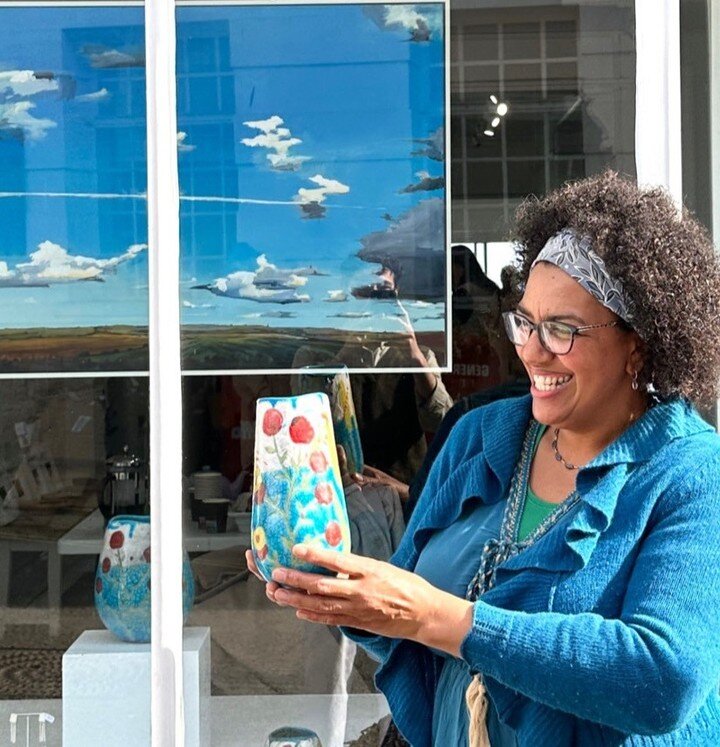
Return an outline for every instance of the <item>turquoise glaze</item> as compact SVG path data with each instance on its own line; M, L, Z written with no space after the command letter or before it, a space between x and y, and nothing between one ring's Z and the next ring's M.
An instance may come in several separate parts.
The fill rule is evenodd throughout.
M123 515L112 518L108 523L95 578L95 606L102 621L109 630L121 639L130 642L149 642L151 636L150 517ZM183 563L183 613L185 619L194 602L194 581L188 555L185 551Z
M324 393L312 393L293 397L259 399L257 405L254 484L252 514L252 550L256 565L265 579L270 580L273 568L289 567L323 573L327 571L307 563L297 561L290 552L294 544L307 543L342 552L350 552L350 533L328 399Z

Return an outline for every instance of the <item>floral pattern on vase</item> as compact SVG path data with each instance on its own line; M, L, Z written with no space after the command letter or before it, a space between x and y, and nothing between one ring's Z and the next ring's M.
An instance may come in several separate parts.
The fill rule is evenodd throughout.
M340 372L333 377L330 386L331 392L330 397L335 437L338 444L342 445L346 455L348 471L352 473L362 473L364 466L364 460L357 419L354 404L349 374L346 370Z
M323 548L350 552L350 532L338 460L328 397L323 393L312 393L293 397L259 399L257 405L252 520L252 550L256 565L265 579L270 581L272 570L278 566L323 573L328 571L294 558L290 551L295 543L315 544Z
M104 542L95 577L95 607L104 625L120 639L130 642L149 642L151 633L151 576L150 517L122 515L109 520L105 533ZM182 579L184 620L192 607L194 599L194 581L188 555L184 551Z

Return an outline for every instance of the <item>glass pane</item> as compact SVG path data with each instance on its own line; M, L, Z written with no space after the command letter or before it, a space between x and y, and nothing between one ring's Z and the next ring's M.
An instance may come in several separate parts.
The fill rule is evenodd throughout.
M456 259L465 268L460 279L453 275L453 372L442 377L450 394L456 399L474 393L476 402L526 390L528 382L513 350L507 348L498 310L508 303L509 275L504 269L515 257L504 241L512 225L516 208L529 195L540 196L569 180L596 173L610 167L627 174L634 174L634 4L629 0L608 3L600 0L579 4L553 2L538 6L472 3L453 7L455 61L451 97L453 132L453 241L486 248L487 263L472 265L470 254ZM468 35L478 36L476 29L484 29L484 38L468 53ZM493 28L497 32L498 45L490 43Z
M339 359L354 369L407 367L405 315L431 351L435 366L447 363L446 312L448 293L445 248L448 237L446 215L444 18L441 5L426 5L423 15L409 6L318 5L183 7L178 14L179 165L181 189L182 297L184 368L189 371L289 371L301 365L337 364ZM382 348L382 354L368 354L364 348Z
M456 28L456 43L451 45L451 49L462 49L462 58L463 62L478 61L496 61L499 56L499 30L496 24L482 24L480 25L464 25Z
M544 191L545 177L545 161L541 160L528 160L519 161L511 161L507 163L508 177L508 195L511 197L523 197L529 194L540 194Z
M545 115L540 111L539 113L519 114L510 117L504 122L503 134L506 140L506 150L508 156L543 156L545 152Z
M116 7L0 7L0 223L4 231L0 254L0 572L0 716L3 744L61 744L63 697L77 698L79 686L125 710L130 692L117 683L113 697L100 690L113 679L94 685L88 669L81 682L70 674L63 682L63 654L85 635L102 634L104 646L115 637L105 629L107 595L116 587L117 569L98 564L107 519L113 514L149 513L147 473L148 445L147 334L148 312L144 41L143 8ZM88 737L85 718L66 715L66 742ZM115 455L134 464L114 474L106 460Z
M506 23L501 26L501 34L504 45L504 60L538 59L541 55L541 32L540 23Z
M277 402L270 420L256 414L259 401L317 391L328 393L332 415L351 413L361 447L360 467L380 477L381 494L361 490L346 476L343 493L350 514L352 551L386 559L397 545L433 451L433 437L453 404L471 395L474 403L525 391L528 385L500 325L500 312L508 302L507 266L514 261L513 247L504 241L515 208L528 193L541 195L564 181L612 165L633 172L634 98L633 3L567 5L559 2L537 7L487 7L486 2L453 10L451 53L453 247L450 253L453 339L451 370L442 373L426 407L425 371L351 373L344 400L337 375L317 372L312 366L342 362L342 346L318 337L308 346L298 330L301 304L277 305L231 299L204 287L233 273L257 274L260 255L278 271L273 283L286 283L286 269L307 267L308 251L294 239L315 236L318 259L332 249L340 272L354 267L360 241L349 249L332 230L335 220L351 227L361 220L363 201L384 197L375 217L392 226L399 194L420 171L437 177L437 154L422 127L415 128L420 162L408 164L396 151L404 137L388 140L378 121L402 101L407 122L415 118L410 90L434 87L433 75L401 73L407 57L436 53L414 41L411 28L396 28L392 55L378 64L376 48L359 55L353 25L333 24L331 41L319 44L326 23L312 6L313 28L298 16L291 36L262 9L251 9L249 32L234 6L181 8L179 13L178 108L184 148L181 152L183 284L184 323L194 328L186 343L184 391L184 534L199 591L188 624L211 626L213 642L212 690L240 712L245 699L269 694L296 727L312 707L331 708L321 697L348 691L348 710L336 710L335 746L350 736L355 698L374 695L375 663L324 627L305 624L267 600L261 583L249 576L243 551L254 543L258 558L270 551L264 524L252 524L271 510L274 486L287 483L262 462L279 452L302 453L289 431L292 421ZM299 204L266 206L237 202L277 194L292 198L316 173L348 185L351 192L327 198L322 218L299 214ZM425 298L399 298L422 354L431 351L438 308ZM358 321L343 316L345 302L327 297L333 320L349 319L345 328L368 333L382 317L402 318L393 294ZM245 319L257 342L251 360L217 329L216 311ZM356 190L348 177L358 157L353 142L375 177L366 191ZM358 73L353 95L373 102L361 116L334 85ZM303 465L324 478L330 452L313 447ZM323 87L308 91L299 72L314 65L323 71ZM366 84L356 67L396 82L394 93ZM384 48L390 37L377 37L379 16L364 12L364 31ZM229 357L233 375L210 362L217 349ZM350 436L337 421L333 437L350 452ZM291 290L312 295L313 283L331 282L312 278ZM368 343L361 352L368 361L384 351ZM284 356L290 371L264 372ZM387 186L381 177L389 169L401 176ZM284 224L285 210L296 211L297 225ZM432 101L423 92L424 117L431 117ZM198 201L197 196L230 197L227 201ZM265 721L259 744L276 724ZM385 284L387 277L380 269L371 282ZM310 416L303 414L316 437L319 429ZM324 127L309 127L318 111ZM322 489L312 500L322 505L327 495ZM269 144L298 139L280 150ZM301 442L310 431L304 422L298 437ZM297 39L314 40L308 52ZM418 270L418 278L432 274L428 267ZM383 714L374 710L366 725ZM323 290L348 292L330 284ZM338 133L337 121L349 123Z
M573 58L577 56L577 25L575 20L555 21L548 20L545 25L546 41L546 54L548 58L558 58L569 57Z
M711 29L711 4L702 0L687 0L680 5L681 49L682 127L683 194L685 203L711 232L717 247L718 243L717 229L720 224L720 196L717 189L713 189L714 177L712 169L719 166L709 156L714 145L712 138L719 124L711 119L712 104L719 94L716 81L713 86L712 64L716 66L720 52L713 40ZM703 412L703 416L717 427L719 422L720 404Z
M502 163L497 161L471 161L467 163L467 180L466 182L468 198L478 198L495 196L502 191L503 178Z
M496 173L494 193L485 192L479 184L478 169L467 164L458 178L471 182L453 193L464 200L457 213L463 220L454 222L454 238L472 238L474 242L499 240L507 234L515 208L526 194L542 194L576 176L593 174L610 167L627 174L634 174L634 5L628 0L618 0L609 4L596 1L573 6L557 2L534 8L495 7L453 8L454 47L459 50L453 72L452 101L454 140L462 140L453 155L471 159L487 157L499 158L501 167ZM468 55L465 34L479 28L496 28L500 41L495 59L487 54L479 66L477 51ZM542 159L538 161L516 160L530 158Z
M273 532L310 532L324 547L349 542L355 552L387 560L400 541L405 525L402 500L427 451L428 438L452 403L441 379L428 369L449 364L445 341L448 291L445 213L445 31L441 5L377 6L346 4L179 7L178 12L178 103L180 154L183 334L184 338L183 531L196 583L196 601L187 624L212 627L212 690L231 712L242 714L260 696L272 695L276 703L237 731L229 720L218 727L227 744L263 744L271 731L284 725L309 727L310 714L327 716L321 743L338 747L378 721L386 710L372 683L376 665L332 628L306 624L267 600L263 586L248 573L244 551L253 544L259 564L286 558L287 546L275 542ZM358 485L348 475L367 466L391 475L398 483ZM297 410L303 393L325 393L332 407L325 412ZM345 535L335 510L345 499L350 522ZM302 516L282 512L291 495L302 503ZM319 373L319 367L360 369L348 375ZM347 708L330 700L332 693L350 693ZM481 74L497 80L496 54L492 71ZM331 432L342 453L323 438ZM461 153L462 134L450 133Z
M3 56L0 74L0 219L5 238L0 255L0 374L56 372L64 373L147 371L147 299L144 44L141 8L1 8L0 34Z

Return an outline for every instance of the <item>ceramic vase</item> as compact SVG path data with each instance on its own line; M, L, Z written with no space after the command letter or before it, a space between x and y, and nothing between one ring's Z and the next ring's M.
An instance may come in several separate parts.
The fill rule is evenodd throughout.
M343 447L347 460L348 472L361 474L364 466L364 460L351 386L349 374L345 371L341 371L333 377L330 386L330 395L334 432L337 443Z
M323 573L329 572L292 557L291 548L296 543L314 544L321 548L350 552L350 531L336 449L328 397L323 393L312 393L293 397L259 399L257 405L252 516L252 549L256 565L265 579L270 581L272 570L277 567L288 567Z
M343 447L347 460L347 468L349 473L362 473L364 465L364 458L352 392L350 375L344 366L337 374L321 374L313 371L314 366L306 366L296 374L295 389L297 394L319 391L323 391L329 396L335 440L337 444Z
M95 576L95 606L104 625L121 640L132 642L150 642L151 631L150 516L121 515L110 519L105 532L103 547ZM184 551L182 579L184 620L191 609L194 599L194 582L188 555Z

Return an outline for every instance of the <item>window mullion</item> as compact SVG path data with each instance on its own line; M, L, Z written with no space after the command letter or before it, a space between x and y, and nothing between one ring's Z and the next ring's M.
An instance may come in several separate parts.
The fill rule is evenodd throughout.
M682 204L682 159L680 61L680 21L679 0L635 0L636 37L636 114L635 137L636 166L638 183L644 186L657 185L666 187L678 205Z
M179 194L177 160L177 126L175 74L176 45L174 0L145 0L146 89L147 109L147 182L149 267L150 425L150 462L152 571L152 626L151 659L152 670L151 719L153 747L173 747L184 743L182 656L182 534L181 493L182 407L179 298Z

